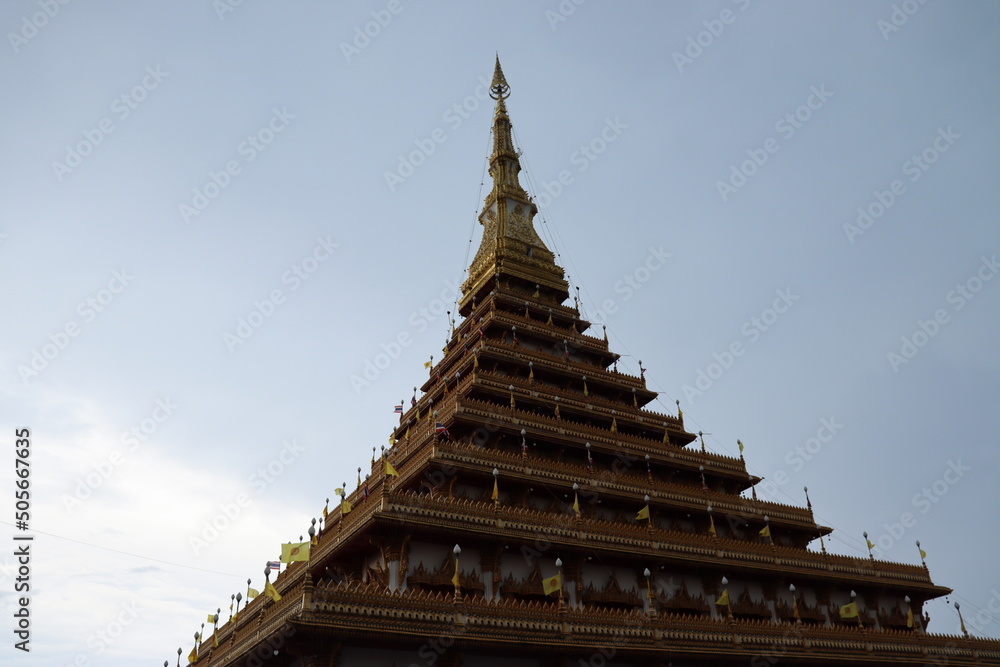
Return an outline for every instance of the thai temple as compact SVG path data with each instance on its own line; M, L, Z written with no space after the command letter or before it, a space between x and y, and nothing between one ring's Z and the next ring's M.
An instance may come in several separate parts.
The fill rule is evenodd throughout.
M1000 665L1000 640L933 634L923 605L952 591L933 582L926 566L827 553L823 540L832 530L816 523L811 506L796 507L758 499L742 455L736 458L707 451L697 434L685 430L683 413L665 414L645 408L656 396L643 377L620 372L606 335L582 317L563 270L532 224L538 208L519 182L520 163L506 104L510 90L498 60L490 91L495 103L489 164L492 186L479 213L483 237L462 285L457 321L439 362L428 362L429 377L399 411L399 423L355 490L342 489L300 542L283 546L282 566L273 562L226 614L219 613L176 662L204 667L577 667L633 667L747 665Z

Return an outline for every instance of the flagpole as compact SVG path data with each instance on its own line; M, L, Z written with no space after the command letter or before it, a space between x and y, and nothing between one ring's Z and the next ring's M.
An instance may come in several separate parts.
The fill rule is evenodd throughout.
M649 616L653 617L657 616L651 586L651 572L649 568L645 568L643 573L646 579L647 589L647 598L649 607L647 612Z
M454 601L457 602L461 599L460 578L459 557L461 550L460 546L456 544L453 549L455 569L453 578L454 590Z
M729 582L727 577L723 575L721 582L724 588L722 593L726 596L727 620L732 621L733 619L731 608L731 600L728 593L728 584Z
M954 606L959 616L961 630L965 638L968 639L970 638L970 634L968 632L964 623L964 619L960 610L960 604L955 601Z
M581 518L581 513L579 507L578 495L579 487L578 483L574 482L573 486L574 496L574 500L573 507L576 518L576 522L580 524Z
M498 484L499 470L495 467L492 472L494 479L494 487L492 496L495 511L499 511L499 499Z
M802 621L800 615L797 604L796 589L794 584L789 584L789 590L791 594L792 598L793 606L793 616L795 619L796 624L801 625Z
M557 558L555 562L557 569L557 574L559 583L558 596L558 602L560 609L565 609L565 603L563 593L563 563L561 558Z

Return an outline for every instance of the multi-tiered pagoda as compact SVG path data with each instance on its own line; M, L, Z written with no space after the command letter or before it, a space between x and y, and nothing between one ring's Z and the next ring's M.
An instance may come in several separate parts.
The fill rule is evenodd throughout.
M490 93L496 101L489 172L494 182L480 215L484 235L462 288L459 323L415 401L406 409L384 455L371 461L371 475L320 523L306 560L294 561L232 620L201 641L197 665L339 667L655 665L1000 665L1000 641L928 633L923 603L951 592L933 583L926 567L837 555L807 548L831 529L817 525L811 510L741 496L760 479L748 474L744 460L708 452L684 426L683 417L644 409L655 397L643 378L621 373L605 336L590 336L562 271L532 225L538 209L519 182L520 165L505 101L510 91L498 62Z

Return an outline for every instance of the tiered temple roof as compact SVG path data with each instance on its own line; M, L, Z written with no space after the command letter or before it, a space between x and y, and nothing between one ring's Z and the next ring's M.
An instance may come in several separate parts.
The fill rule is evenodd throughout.
M610 661L630 665L853 665L1000 664L1000 641L930 634L922 605L951 591L932 582L927 567L831 554L809 545L831 529L817 525L811 509L742 497L760 479L748 473L744 460L708 452L684 426L683 417L645 409L656 396L642 377L620 373L606 337L590 336L561 268L532 225L538 209L518 181L520 166L505 101L510 90L498 61L490 94L496 99L490 172L494 183L480 215L484 234L463 286L458 312L464 317L391 437L392 446L372 462L370 476L321 522L307 560L294 562L272 582L281 600L260 594L217 632L217 648L203 642L197 665L407 665L574 665Z

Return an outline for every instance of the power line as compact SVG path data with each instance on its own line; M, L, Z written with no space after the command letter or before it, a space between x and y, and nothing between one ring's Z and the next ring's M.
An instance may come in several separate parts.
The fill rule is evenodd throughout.
M237 577L240 576L232 573L216 571L149 557L142 555L89 543L55 534L33 529L31 532L93 548L120 554L140 559L192 570L221 575ZM1 521L0 523L13 527L13 524Z

